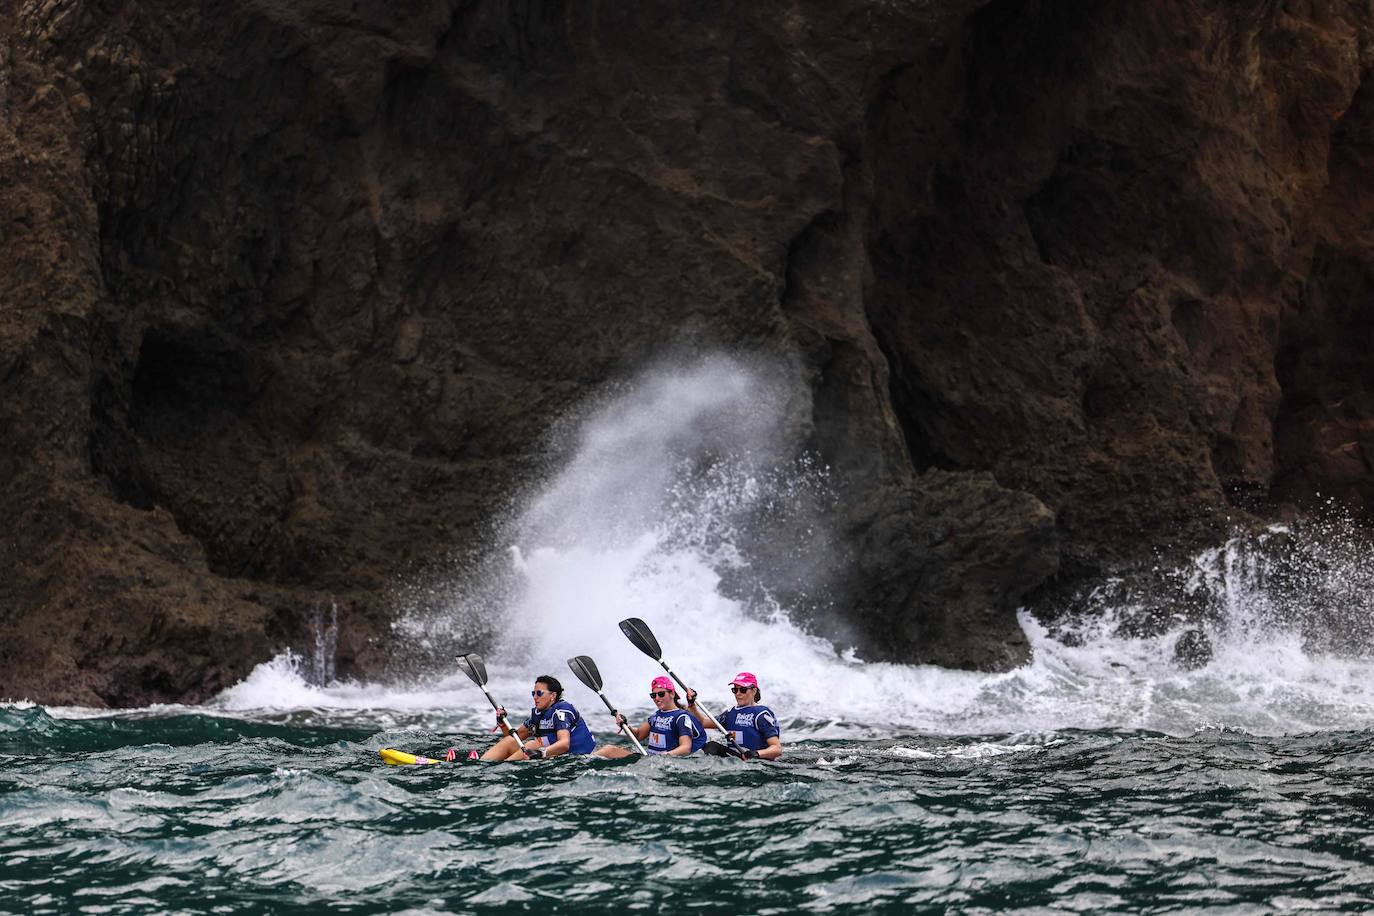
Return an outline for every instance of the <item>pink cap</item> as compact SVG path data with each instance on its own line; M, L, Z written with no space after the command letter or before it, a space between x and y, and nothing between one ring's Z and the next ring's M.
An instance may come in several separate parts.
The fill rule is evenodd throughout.
M658 690L662 689L675 692L676 689L673 681L668 676L657 676L651 683L651 690Z
M746 687L758 687L758 681L754 674L747 672L741 672L729 683L732 685Z

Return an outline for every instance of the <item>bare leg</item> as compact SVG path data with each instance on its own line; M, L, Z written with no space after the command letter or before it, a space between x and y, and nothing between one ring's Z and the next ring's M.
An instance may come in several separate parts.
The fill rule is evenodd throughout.
M593 751L593 755L609 759L617 759L636 755L636 752L627 749L616 745L606 745L597 748Z
M520 752L521 748L519 739L512 735L505 735L482 755L481 759L485 761L503 761Z

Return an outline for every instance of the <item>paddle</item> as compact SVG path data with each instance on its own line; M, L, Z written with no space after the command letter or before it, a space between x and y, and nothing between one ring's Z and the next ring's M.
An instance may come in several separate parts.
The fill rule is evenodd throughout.
M475 653L464 653L456 656L458 666L484 693L494 709L498 710L502 708L493 698L486 685L487 675L483 659ZM509 734L515 735L515 730L511 727L509 722L504 715L499 717L499 721Z
M683 690L685 695L689 689L683 680L664 662L659 644L647 624L639 618L628 618L619 622L619 627L626 636L636 647L660 664L669 675ZM733 734L725 730L713 715L703 706L698 707L727 740L732 747L735 743Z
M568 665L581 682L595 692L600 697L619 725L619 712L602 692L603 682L595 663L589 656L576 656L568 660ZM623 730L632 742L640 755L646 755L645 750L633 732L626 726Z

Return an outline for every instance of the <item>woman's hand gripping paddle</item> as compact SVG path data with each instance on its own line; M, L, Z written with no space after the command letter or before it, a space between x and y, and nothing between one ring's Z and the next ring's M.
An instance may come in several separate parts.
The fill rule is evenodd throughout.
M657 641L647 624L639 618L628 618L619 622L619 627L625 635L637 648L660 664L668 674L683 690L685 695L690 689L663 660L661 650ZM726 731L716 718L704 707L698 707L712 724L727 740L733 749L735 743L733 733Z
M594 691L600 697L619 725L620 715L618 711L603 693L603 682L598 669L593 659L588 656L577 656L567 660L570 668L582 683ZM645 749L627 725L623 730L634 745L640 755L646 755Z
M486 685L487 675L483 659L477 653L467 653L456 656L456 660L460 669L481 689L495 710L501 711L502 707L494 700ZM499 717L500 724L506 729L508 734L514 735L515 732L504 715Z

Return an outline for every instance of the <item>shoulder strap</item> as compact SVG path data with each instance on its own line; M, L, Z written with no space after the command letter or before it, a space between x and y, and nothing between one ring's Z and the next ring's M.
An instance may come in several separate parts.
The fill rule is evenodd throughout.
M576 708L566 701L561 700L551 708L551 712L561 706L572 712L573 720L569 728L570 733L582 722L582 718ZM556 734L557 729L554 729L552 733Z

